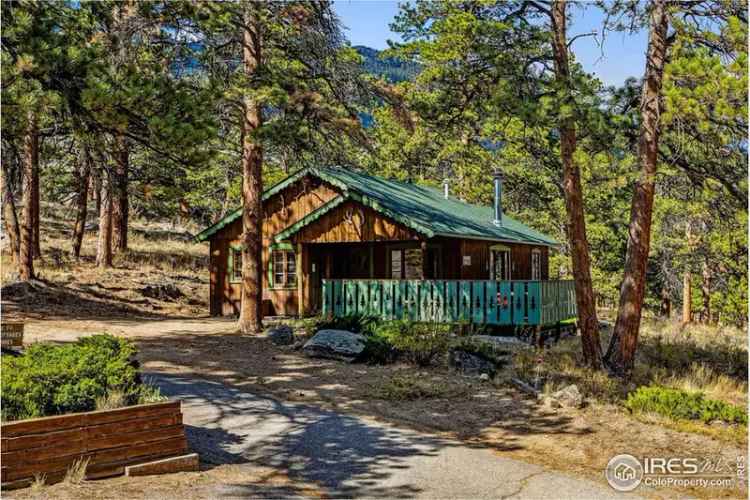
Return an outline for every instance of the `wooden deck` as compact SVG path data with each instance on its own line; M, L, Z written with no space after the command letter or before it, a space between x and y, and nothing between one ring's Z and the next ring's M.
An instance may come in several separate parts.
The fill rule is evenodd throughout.
M513 281L467 280L337 280L323 279L322 284L322 312L324 316L342 317L355 315L376 317L386 320L403 320L447 323L462 322L493 325L552 325L576 317L576 305L573 281Z

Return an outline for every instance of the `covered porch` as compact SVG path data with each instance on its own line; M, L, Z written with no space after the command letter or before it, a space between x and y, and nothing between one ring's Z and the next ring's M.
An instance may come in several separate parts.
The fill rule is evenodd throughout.
M467 323L506 326L533 325L537 326L554 325L576 317L576 304L573 280L535 281L454 280L380 280L324 279L322 283L322 314L328 317L371 316L386 320L402 320L445 323L463 322Z

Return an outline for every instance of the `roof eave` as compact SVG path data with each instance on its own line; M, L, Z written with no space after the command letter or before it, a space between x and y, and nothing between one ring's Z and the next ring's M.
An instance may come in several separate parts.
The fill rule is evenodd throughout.
M451 238L471 239L475 240L499 242L499 243L526 244L542 246L559 249L562 245L557 242L550 242L528 239L515 239L501 238L489 236L485 236L454 233L435 233L435 236Z

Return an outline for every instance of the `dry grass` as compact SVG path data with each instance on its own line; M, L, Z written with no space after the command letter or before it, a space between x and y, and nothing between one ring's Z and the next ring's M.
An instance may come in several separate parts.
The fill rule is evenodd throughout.
M368 396L379 399L393 401L408 401L422 399L455 398L465 392L461 384L438 376L430 376L425 373L415 373L410 371L402 373L396 372L392 376L378 380L369 386Z
M85 458L77 459L68 469L64 477L63 482L68 484L75 485L79 485L85 480L87 467L89 462L89 457Z
M591 371L583 367L578 339L563 341L541 353L520 352L514 356L512 369L515 375L548 393L570 384L576 384L587 399L603 404L621 404L629 392L640 386L658 385L695 392L702 392L709 398L723 401L743 407L747 407L748 399L746 333L736 328L701 325L692 325L682 328L676 323L646 319L642 327L636 366L631 380L626 383L611 377L605 372ZM745 426L727 429L694 422L669 422L661 417L646 419L650 423L659 423L678 430L701 433L725 439L747 442ZM605 346L611 332L603 332Z
M9 317L33 317L44 319L55 317L96 317L141 316L147 317L206 314L207 309L208 287L208 253L206 245L194 242L190 236L199 230L197 226L173 226L169 223L150 222L134 219L130 220L129 249L114 256L114 268L102 270L95 266L97 235L96 222L91 216L84 237L80 261L75 261L71 254L71 235L73 224L73 212L63 205L42 204L42 224L40 229L42 258L35 260L35 270L39 281L31 291L23 289L15 293L4 294L4 316ZM143 290L147 285L171 284L177 286L184 296L174 300L163 300L144 296ZM15 282L18 276L17 268L4 248L0 263L3 285Z
M128 405L126 395L121 391L115 390L110 392L109 392L104 396L97 398L95 402L96 410L105 410L121 408Z
M46 474L34 473L34 479L30 485L30 490L34 493L39 493L46 485L46 481L47 477Z

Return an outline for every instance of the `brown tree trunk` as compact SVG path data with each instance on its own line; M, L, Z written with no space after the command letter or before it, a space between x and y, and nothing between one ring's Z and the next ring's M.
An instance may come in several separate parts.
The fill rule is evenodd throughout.
M671 298L667 287L663 285L661 289L660 315L668 320L671 316L671 312L672 308Z
M263 150L256 134L262 124L261 105L254 98L246 95L243 100L242 143L242 157L243 177L242 188L243 202L242 221L243 225L242 270L242 292L239 325L240 331L244 334L256 334L262 330L262 282L261 278L262 212L261 200L262 194L262 172ZM243 31L243 58L245 77L251 81L261 63L261 34L259 22L253 11L256 7L251 3L246 8Z
M23 213L23 219L20 234L19 261L20 280L27 281L35 278L33 263L34 253L34 196L35 190L33 189L34 179L38 177L38 131L36 117L33 112L29 112L27 127L24 139L24 160L23 167L24 187L22 195Z
M73 233L72 244L73 256L77 262L80 258L80 253L84 234L87 215L88 192L91 163L89 153L82 147L79 158L79 165L75 172L77 189L76 198L76 219Z
M3 218L5 222L5 229L9 239L10 252L13 262L19 263L19 251L20 231L14 199L9 184L8 186L6 171L4 165L0 165L0 194L2 197Z
M112 217L113 249L116 253L127 250L128 242L128 229L129 207L128 191L129 161L129 152L127 142L124 135L120 134L116 136L115 167L113 179Z
M40 201L39 166L39 144L38 131L37 133L35 143L35 150L34 159L35 165L34 170L34 174L31 180L32 202L33 250L34 258L41 258L42 254L40 244Z
M98 267L103 268L107 268L112 267L112 193L112 179L108 172L104 171L101 174L101 208L99 214L99 230L97 248L97 255L96 262Z
M638 152L641 174L635 185L632 202L626 256L617 317L607 360L610 370L615 375L627 377L632 372L637 345L645 288L646 270L649 252L659 137L659 110L663 75L667 48L668 14L665 0L653 0L650 5L650 32L647 55L645 77L641 100L641 121Z
M703 261L702 268L702 280L701 284L702 304L701 319L703 323L711 323L711 313L710 298L712 275L711 270L706 259Z
M95 203L95 210L97 215L101 213L101 194L102 186L101 175L100 170L96 169L91 172L91 187L93 196Z
M683 326L690 323L692 320L692 278L690 270L684 272L683 281L683 296L682 319Z
M567 231L571 253L577 305L581 334L583 355L585 363L592 368L600 368L602 364L602 355L598 329L598 322L590 268L590 260L584 215L583 196L579 168L573 159L576 148L576 135L575 118L571 115L560 116L559 121L561 158L563 166L563 187L565 196L567 217ZM553 45L556 79L564 92L563 99L572 107L573 103L566 32L566 0L556 0L552 6L551 16L553 31Z

